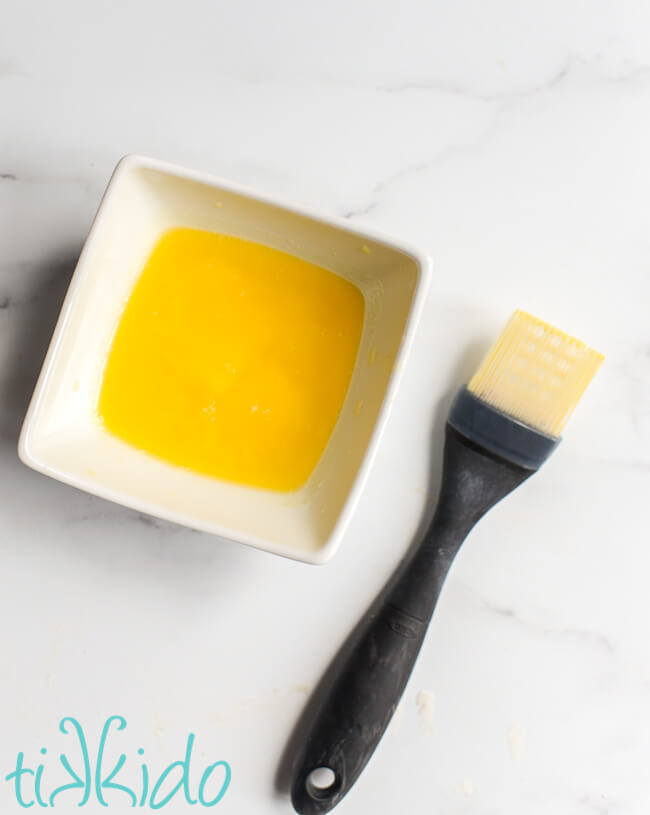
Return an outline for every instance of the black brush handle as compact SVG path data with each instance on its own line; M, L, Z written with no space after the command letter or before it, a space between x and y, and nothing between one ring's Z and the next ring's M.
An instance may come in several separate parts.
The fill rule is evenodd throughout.
M422 644L427 627L451 564L465 537L482 515L533 472L497 456L472 442L447 424L442 484L437 508L431 524L422 541L404 563L357 628L357 638L335 675L311 724L308 738L295 763L292 785L292 805L300 815L318 815L332 809L353 785L381 739L403 692ZM316 768L328 768L334 772L333 783L325 789L314 784L309 776Z

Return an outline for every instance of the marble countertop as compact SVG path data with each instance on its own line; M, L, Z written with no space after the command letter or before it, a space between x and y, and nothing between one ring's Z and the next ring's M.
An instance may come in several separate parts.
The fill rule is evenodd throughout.
M449 400L513 309L522 306L597 347L608 359L567 428L564 442L542 470L486 517L466 542L449 578L419 660L394 721L364 773L338 813L481 815L646 815L650 808L650 608L647 504L650 488L650 9L644 2L351 2L106 2L7 3L0 32L0 606L4 657L0 662L0 808L18 812L14 777L19 753L39 778L41 799L72 780L58 754L81 776L85 761L80 728L94 768L104 725L114 715L105 743L104 777L125 754L118 782L137 790L144 761L153 784L167 765L183 758L192 733L191 798L206 767L227 760L233 776L216 810L238 815L292 811L277 771L285 745L310 692L342 640L398 561L427 512L438 483L441 430ZM215 174L410 241L434 257L435 273L426 309L371 477L340 551L327 567L309 567L136 514L38 475L16 459L17 435L67 284L110 171L127 151L148 154ZM103 787L110 812L131 809L129 792ZM85 793L81 787L58 793L55 806L71 813ZM215 796L226 768L218 765L203 795ZM182 789L163 809L183 813L189 806ZM33 800L35 777L23 773L25 801ZM84 811L106 811L92 788Z

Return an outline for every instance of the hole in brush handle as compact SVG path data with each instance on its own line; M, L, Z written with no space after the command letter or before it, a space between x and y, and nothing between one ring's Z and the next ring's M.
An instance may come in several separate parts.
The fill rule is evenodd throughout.
M305 787L307 792L312 799L319 801L323 801L329 799L340 790L342 781L340 776L331 767L319 767L312 770L307 776L305 783Z

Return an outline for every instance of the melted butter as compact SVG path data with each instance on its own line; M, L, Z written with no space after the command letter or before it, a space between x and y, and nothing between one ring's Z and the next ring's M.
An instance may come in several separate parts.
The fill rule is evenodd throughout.
M364 317L364 299L358 288L337 275L283 252L237 238L178 227L166 233L156 245L126 305L108 356L97 409L105 429L124 441L170 463L208 475L248 485L287 491L304 485L321 456L337 420L355 363Z

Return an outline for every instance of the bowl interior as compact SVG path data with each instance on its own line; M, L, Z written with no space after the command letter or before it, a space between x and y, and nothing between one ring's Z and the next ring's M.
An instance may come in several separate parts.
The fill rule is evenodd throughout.
M202 180L200 176L172 171L156 163L130 158L118 165L80 259L30 411L21 443L21 454L30 465L77 486L150 513L294 557L316 562L325 560L333 550L353 486L372 437L406 327L421 270L420 262L408 253L368 237ZM278 493L224 482L170 466L115 439L102 430L95 415L104 364L119 318L134 284L155 242L167 228L185 226L238 236L289 252L345 277L361 288L366 304L364 326L355 368L337 425L323 455L307 484L295 493Z

